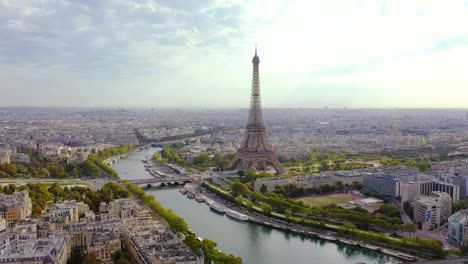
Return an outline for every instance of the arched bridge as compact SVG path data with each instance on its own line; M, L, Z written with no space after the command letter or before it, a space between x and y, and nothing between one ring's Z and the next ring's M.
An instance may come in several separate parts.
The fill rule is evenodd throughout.
M143 179L139 179L129 180L130 183L137 185L145 185L149 186L160 185L182 185L189 182L192 182L192 179L189 177L175 177L173 178L159 178Z

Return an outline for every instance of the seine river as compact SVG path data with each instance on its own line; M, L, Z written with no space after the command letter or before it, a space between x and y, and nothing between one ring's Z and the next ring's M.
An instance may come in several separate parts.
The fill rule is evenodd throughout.
M401 263L399 260L376 252L362 249L357 247L333 243L301 236L249 223L239 222L210 211L207 205L189 199L179 193L177 188L167 188L144 189L148 193L154 195L166 208L170 208L185 219L191 228L198 236L216 241L220 250L242 257L243 263L250 264L326 264L349 263ZM136 152L129 156L116 162L113 166L123 179L134 179L151 178L150 174L145 171L141 160L159 149L152 148Z

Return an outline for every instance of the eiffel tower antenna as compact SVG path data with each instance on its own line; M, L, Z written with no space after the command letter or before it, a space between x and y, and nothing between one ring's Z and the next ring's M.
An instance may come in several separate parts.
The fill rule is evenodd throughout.
M260 60L257 54L257 45L255 45L255 54L252 60L253 66L251 100L249 114L249 118L246 126L246 130L240 146L237 152L230 169L241 169L245 171L249 169L256 169L265 170L268 165L272 165L275 169L277 173L285 173L283 168L277 159L276 155L269 143L266 132L266 127L264 123L262 112L260 92L259 69Z

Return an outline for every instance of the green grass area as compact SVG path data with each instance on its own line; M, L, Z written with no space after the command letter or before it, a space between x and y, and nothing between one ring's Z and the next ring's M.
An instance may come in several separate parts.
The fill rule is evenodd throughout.
M305 204L313 206L322 206L332 204L337 204L346 203L353 200L352 198L344 194L334 194L330 195L317 197L309 197L298 199L299 200L304 202Z

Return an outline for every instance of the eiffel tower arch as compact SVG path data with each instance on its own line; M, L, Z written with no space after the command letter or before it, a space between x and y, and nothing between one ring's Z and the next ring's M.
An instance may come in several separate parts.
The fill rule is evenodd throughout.
M284 173L284 169L279 162L275 153L269 143L266 132L266 127L264 123L262 112L260 92L259 71L259 66L260 60L257 54L257 50L255 47L255 54L252 60L253 66L251 100L249 114L249 118L246 126L246 130L239 148L231 166L231 169L240 169L245 171L249 169L253 169L266 170L269 164L274 167L277 173Z

